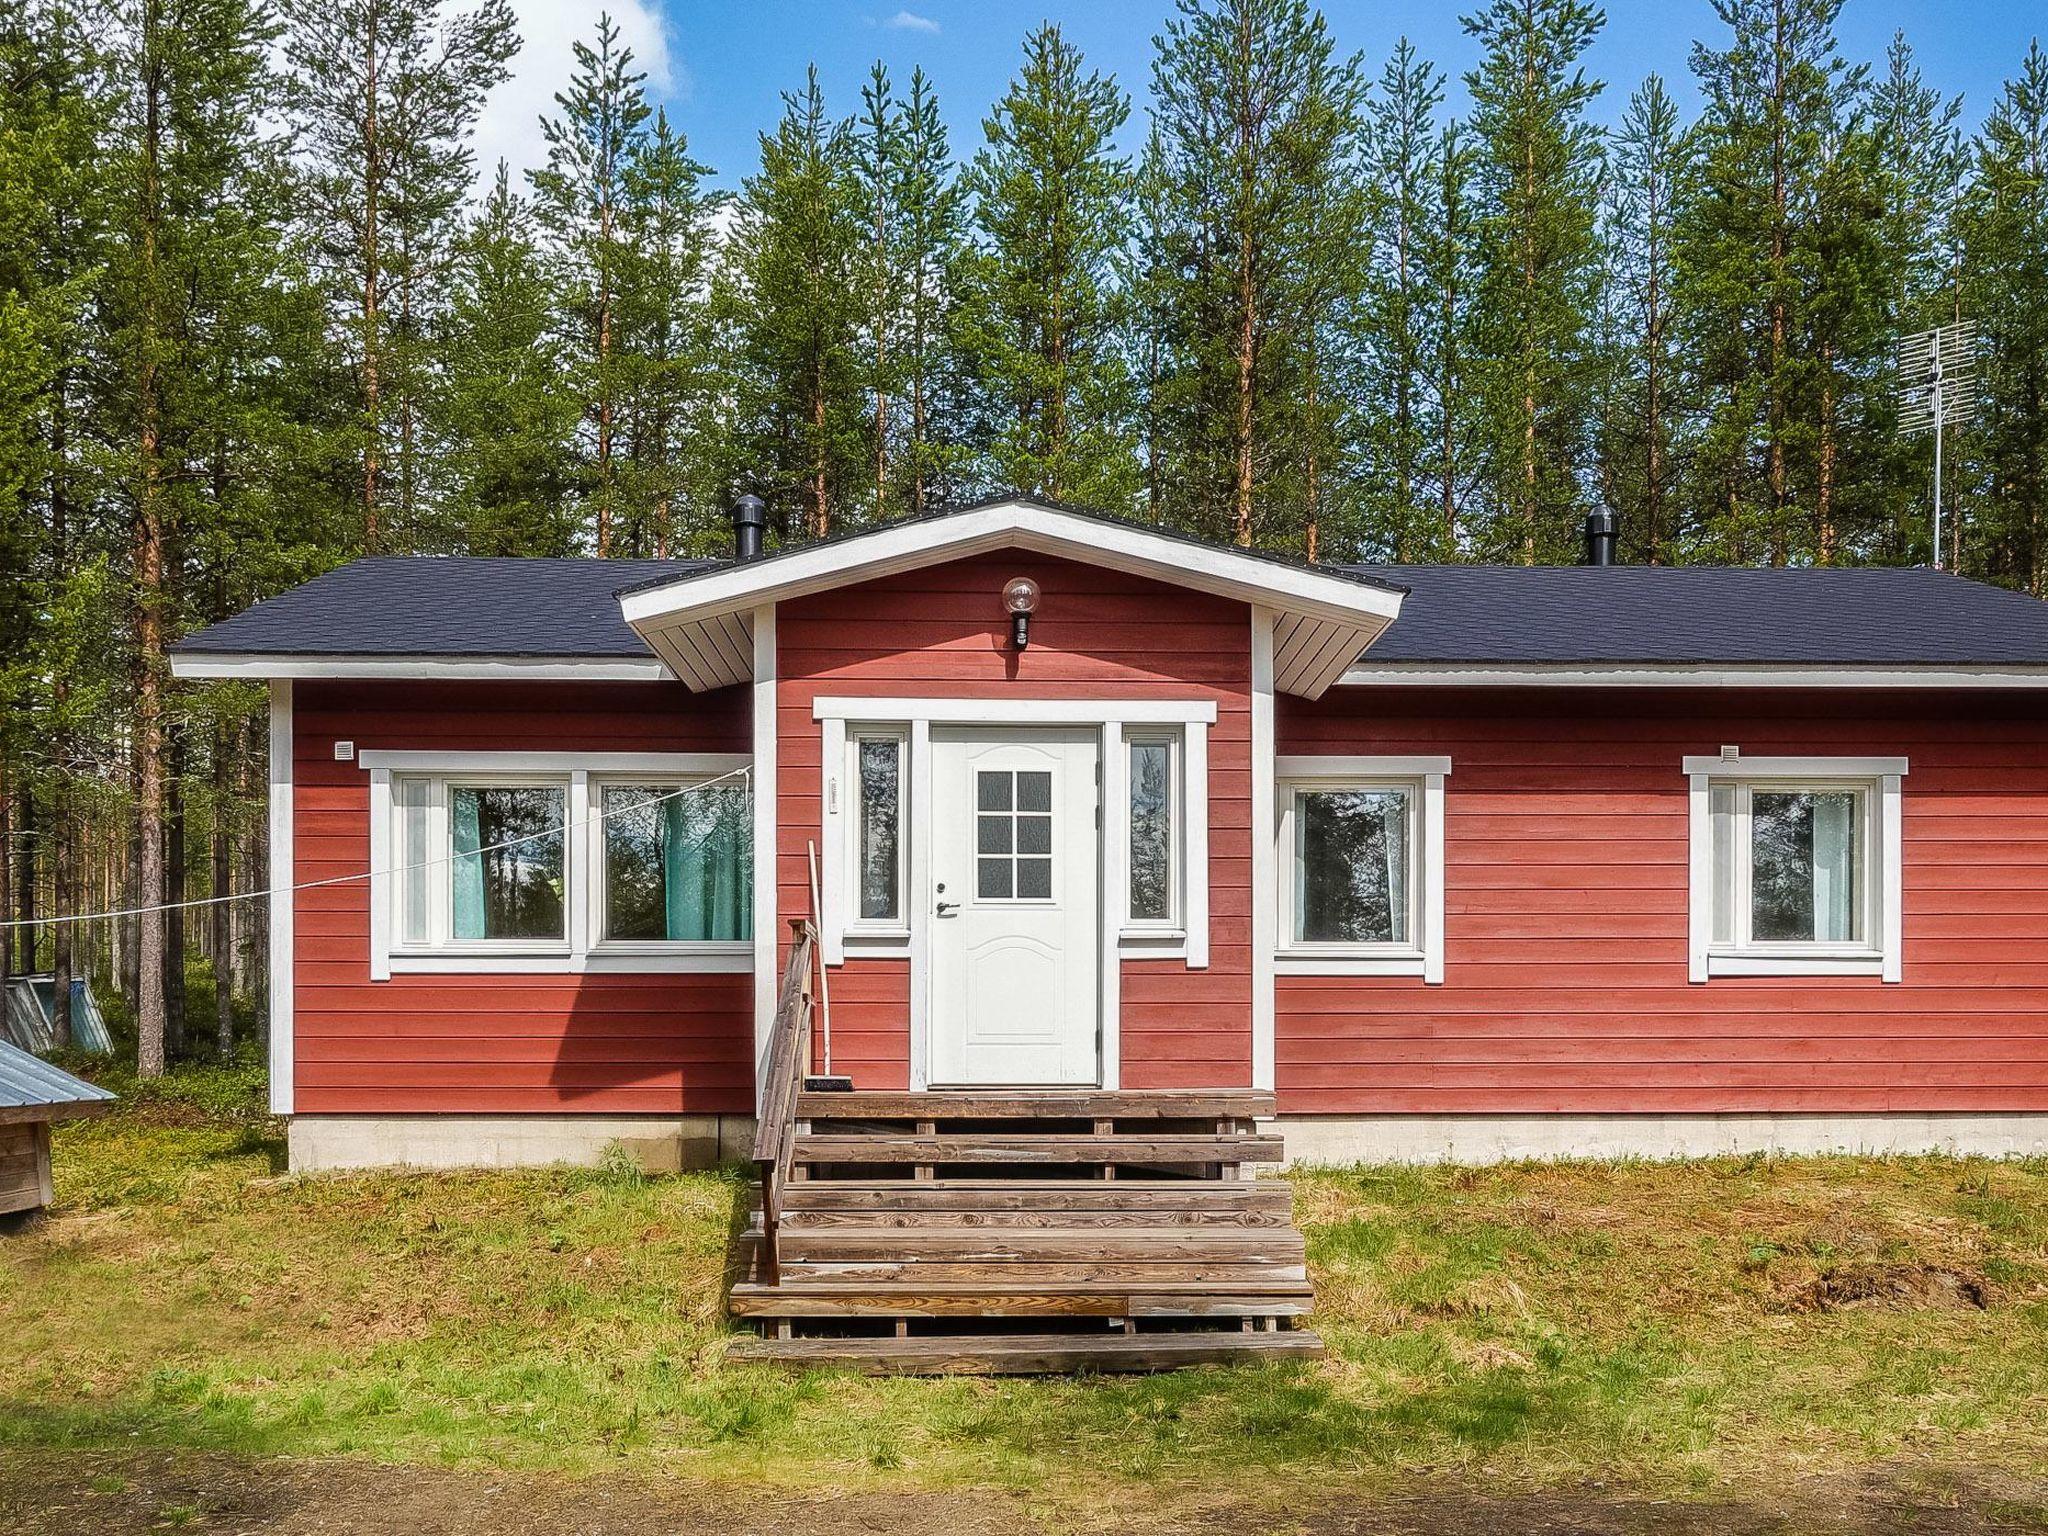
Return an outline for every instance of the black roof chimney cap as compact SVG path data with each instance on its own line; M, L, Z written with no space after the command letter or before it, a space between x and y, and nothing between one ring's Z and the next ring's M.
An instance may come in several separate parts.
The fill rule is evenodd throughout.
M1617 519L1611 508L1601 506L1587 513L1584 526L1584 551L1582 563L1591 566L1609 566L1616 563L1616 550L1618 542Z

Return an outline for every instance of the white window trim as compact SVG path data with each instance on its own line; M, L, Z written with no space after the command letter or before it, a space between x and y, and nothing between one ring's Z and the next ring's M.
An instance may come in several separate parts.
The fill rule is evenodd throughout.
M1187 828L1186 805L1187 750L1183 736L1174 730L1151 727L1125 727L1115 748L1120 770L1113 785L1105 782L1105 808L1123 807L1123 814L1109 816L1113 833L1121 838L1120 876L1113 890L1118 905L1121 942L1183 944L1186 933L1186 875L1189 864L1184 845ZM1169 856L1168 911L1163 918L1139 918L1131 914L1131 881L1130 763L1135 747L1163 746L1168 754L1168 848Z
M601 867L603 829L594 814L593 782L703 781L746 769L751 761L747 754L370 751L358 753L358 765L370 774L370 974L375 982L406 974L744 973L755 968L754 941L603 941L594 876ZM565 938L558 940L481 940L408 947L398 942L396 820L393 777L423 777L433 781L431 826L445 830L445 790L448 783L541 784L565 790ZM440 912L448 865L440 861L430 867L431 911ZM430 834L429 849L440 848L441 840Z
M828 796L844 795L843 839L835 869L845 883L826 910L846 913L837 935L844 943L893 950L909 945L910 931L912 825L910 821L911 732L907 723L860 724L849 729L845 721L824 721L828 763L838 763L842 781L833 785L828 774ZM868 919L857 914L860 824L859 753L862 741L891 740L898 746L897 841L897 916L893 919ZM840 961L828 956L828 964Z
M1440 985L1444 980L1445 876L1444 791L1452 760L1446 756L1285 756L1277 759L1272 871L1275 918L1274 972L1279 975L1420 977L1426 985ZM1296 792L1302 789L1326 789L1339 786L1400 787L1411 792L1412 903L1410 943L1404 945L1358 944L1297 944L1292 941Z
M1102 729L1104 912L1109 953L1120 958L1181 959L1189 969L1206 969L1210 958L1207 731L1218 715L1214 701L1160 700L1009 700L818 697L812 715L820 723L820 892L825 921L820 925L825 964L842 966L849 955L906 958L919 963L915 893L926 887L919 829L928 817L929 732L933 724L972 724L993 726L1092 725ZM1175 794L1182 832L1177 846L1178 916L1172 924L1141 924L1128 921L1128 741L1173 739L1180 771ZM892 735L904 742L904 924L877 924L852 917L858 831L855 744L862 736Z
M1702 984L1713 977L1806 976L1877 976L1889 984L1903 980L1902 780L1910 769L1905 757L1745 757L1733 746L1715 756L1686 756L1681 764L1689 783L1689 981ZM1781 945L1734 950L1714 945L1712 938L1713 882L1711 792L1715 783L1839 785L1868 791L1869 823L1866 836L1872 857L1867 899L1876 909L1867 915L1868 946Z

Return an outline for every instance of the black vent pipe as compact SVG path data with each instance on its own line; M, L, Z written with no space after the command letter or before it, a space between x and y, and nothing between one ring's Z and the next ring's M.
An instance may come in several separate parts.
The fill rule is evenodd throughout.
M735 560L743 562L761 557L767 519L765 504L761 498L750 493L739 496L731 509Z
M1584 550L1582 563L1589 566L1610 566L1615 564L1618 538L1616 517L1613 510L1603 507L1588 513L1584 524Z

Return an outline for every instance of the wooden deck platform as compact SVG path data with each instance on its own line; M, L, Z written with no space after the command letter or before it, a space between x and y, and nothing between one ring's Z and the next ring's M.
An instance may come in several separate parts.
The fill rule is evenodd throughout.
M730 1310L762 1331L735 1344L733 1358L801 1364L835 1363L873 1372L992 1373L1159 1370L1206 1362L1319 1356L1321 1340L1297 1324L1314 1302L1287 1185L1252 1175L1284 1155L1281 1140L1256 1128L1273 1110L1271 1094L1231 1092L796 1093L791 1104L783 1176L747 1234Z

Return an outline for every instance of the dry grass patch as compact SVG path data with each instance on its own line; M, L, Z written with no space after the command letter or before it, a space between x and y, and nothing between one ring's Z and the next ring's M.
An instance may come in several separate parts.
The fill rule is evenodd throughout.
M401 1462L592 1469L614 1465L768 1487L1005 1488L1048 1500L1116 1499L1140 1483L1282 1487L1305 1480L1483 1474L1491 1486L1549 1487L1593 1478L1659 1490L1712 1490L1901 1462L2029 1470L2048 1462L2048 1164L1838 1159L1311 1171L1294 1178L1333 1358L1322 1365L1198 1371L1140 1380L874 1381L820 1373L789 1377L724 1364L726 1241L746 1191L738 1173L646 1179L627 1170L282 1178L277 1128L254 1107L255 1082L176 1086L118 1115L59 1133L59 1210L0 1241L0 1439L23 1447L161 1445L259 1456L344 1454Z

